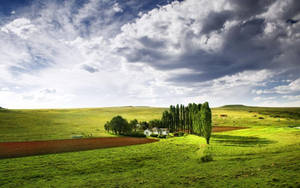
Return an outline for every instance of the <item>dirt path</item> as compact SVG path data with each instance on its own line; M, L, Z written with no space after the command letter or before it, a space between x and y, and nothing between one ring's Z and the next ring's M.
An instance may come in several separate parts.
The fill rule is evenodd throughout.
M4 158L19 157L37 155L46 154L67 152L89 150L94 149L114 147L140 144L151 143L157 141L153 139L140 138L124 137L109 137L107 138L98 138L76 139L57 140L43 141L19 142L6 142L0 143L0 158Z

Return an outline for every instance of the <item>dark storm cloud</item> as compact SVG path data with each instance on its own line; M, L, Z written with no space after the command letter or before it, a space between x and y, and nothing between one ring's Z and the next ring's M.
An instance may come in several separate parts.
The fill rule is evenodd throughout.
M300 20L289 19L285 22L291 24L295 24Z
M260 41L259 37L262 35L265 24L263 19L253 19L240 24L232 28L225 37L225 41L221 51L213 54L200 49L188 49L184 53L177 56L167 55L159 50L160 46L152 45L151 47L155 46L155 49L146 48L140 49L123 49L126 53L127 60L131 62L146 62L157 69L164 70L170 70L180 68L188 68L196 71L200 71L203 73L191 74L185 74L178 76L174 76L169 80L176 81L181 81L185 82L190 81L196 82L209 80L221 77L225 75L229 75L246 70L257 70L266 67L269 60L271 60L278 53L279 53L277 48L271 49L273 45L277 45L276 41ZM187 41L192 35L186 35Z
M224 24L227 20L231 18L233 13L230 11L223 11L221 12L210 12L206 18L205 18L202 29L202 33L207 34L211 32L211 31L220 30L222 27L223 29Z
M282 16L282 19L285 20L291 19L295 17L296 15L300 13L300 1L298 0L293 0L292 3L288 4L287 8L286 6L285 9L285 10Z
M142 37L138 40L145 46L143 47L154 48L163 48L165 46L165 42L163 41L155 40L150 38L146 36Z
M268 9L270 5L274 3L277 0L230 0L231 3L234 7L235 16L242 18L246 18L260 14L264 12Z
M180 68L188 68L198 73L194 73L175 75L170 75L169 81L176 82L198 82L210 80L222 77L227 75L231 75L245 71L268 69L281 71L287 69L300 69L299 61L300 57L299 49L300 45L300 40L288 41L289 37L294 37L296 33L300 31L298 23L293 23L292 34L294 36L289 36L288 32L290 24L286 22L286 18L295 16L297 11L299 14L298 1L293 1L285 11L292 11L288 16L284 13L278 22L281 24L270 34L264 33L268 23L263 17L257 19L257 15L264 14L275 1L271 0L264 1L256 0L244 0L246 1L230 0L235 9L231 11L211 12L208 15L202 22L202 29L200 34L197 34L192 31L185 31L180 37L184 41L179 45L183 49L181 54L169 54L162 50L167 41L159 41L145 37L138 40L144 44L142 48L132 47L124 48L118 52L125 56L129 62L143 62L159 70L172 70ZM220 49L214 52L196 48L191 41L197 40L203 36L207 35L207 44L211 41L209 34L216 31L223 37L223 43ZM235 21L239 23L231 27L225 32L221 30L227 21Z
M232 28L225 37L225 41L223 45L222 50L218 53L211 54L201 50L187 53L180 57L179 62L188 62L187 68L194 70L200 70L202 73L180 75L181 76L176 76L170 79L171 81L182 82L194 82L205 81L221 77L226 75L230 75L247 70L259 70L270 66L274 58L279 52L279 48L271 48L279 44L275 41L262 41L258 38L262 35L265 25L263 19L253 19Z

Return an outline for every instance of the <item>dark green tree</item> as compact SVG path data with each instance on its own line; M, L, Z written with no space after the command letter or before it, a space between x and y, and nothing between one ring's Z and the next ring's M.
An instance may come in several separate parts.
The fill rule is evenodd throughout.
M184 105L180 105L180 120L181 130L183 130L184 131L185 129L184 122L185 124L184 119L185 119L184 112Z
M150 120L149 123L149 127L152 128L157 127L158 128L162 128L162 124L161 120L155 119L154 120Z
M107 121L104 126L105 130L108 132L110 132L110 123L111 122Z
M138 120L136 119L132 120L131 120L129 124L132 130L134 130L136 132L137 127L138 123Z
M178 131L179 130L180 118L180 113L179 104L177 104L175 110L175 130Z
M161 120L162 126L165 128L169 128L169 120L168 119L169 113L167 110L163 112Z
M110 125L110 129L112 130L114 134L116 134L120 135L128 133L132 131L131 127L129 125L127 120L122 117L118 115L118 116L113 117L109 124Z
M169 128L167 129L171 130L172 120L172 116L170 112L166 110L167 111L164 111L162 116L161 123L163 128Z
M179 130L186 131L190 133L194 133L200 136L204 136L204 129L203 119L201 119L202 115L201 110L202 112L202 108L204 108L202 104L191 103L186 106L177 104L176 106L170 105L169 112L168 110L164 111L161 120L161 127L169 128L170 132L175 132ZM206 122L210 122L210 127L211 125L211 113L209 118L207 115L203 116ZM206 132L205 135L208 136L209 128L209 126L205 129ZM208 103L206 103L205 109L209 111L210 111L210 109L208 105ZM151 123L151 127L152 125L154 123ZM204 124L209 125L209 123ZM157 124L156 127L158 127Z
M145 130L149 128L149 123L145 121L142 121L139 123L143 130Z
M210 110L208 102L205 102L201 107L201 123L203 128L202 133L206 140L207 144L211 143L210 142L210 140L212 129L212 123L211 116L212 118L211 112L211 108Z
M185 107L185 128L189 133L189 124L190 126L189 121L189 107Z
M170 131L172 132L176 131L175 128L176 117L175 119L176 113L175 106L172 106L171 104L170 109L171 120Z
M193 115L193 133L198 135L201 136L202 136L202 126L201 117L201 113L199 110L197 113Z

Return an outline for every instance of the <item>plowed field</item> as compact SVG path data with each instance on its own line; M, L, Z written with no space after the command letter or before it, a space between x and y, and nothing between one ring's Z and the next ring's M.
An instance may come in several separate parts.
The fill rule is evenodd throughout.
M103 148L132 145L150 143L157 141L153 139L140 138L124 137L107 137L105 138L98 138L76 139L57 140L43 141L18 142L6 142L0 143L0 158L4 158L17 157L37 155L55 153L70 152L75 151L79 151Z

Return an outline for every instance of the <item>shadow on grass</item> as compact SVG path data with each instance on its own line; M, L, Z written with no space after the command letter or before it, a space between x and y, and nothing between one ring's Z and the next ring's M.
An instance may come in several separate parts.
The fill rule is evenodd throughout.
M213 135L212 138L213 138L213 142L221 143L225 145L226 146L232 146L249 147L253 147L259 145L259 146L263 146L269 144L275 143L275 141L273 141L263 138L256 137L250 136L241 136L223 135Z

